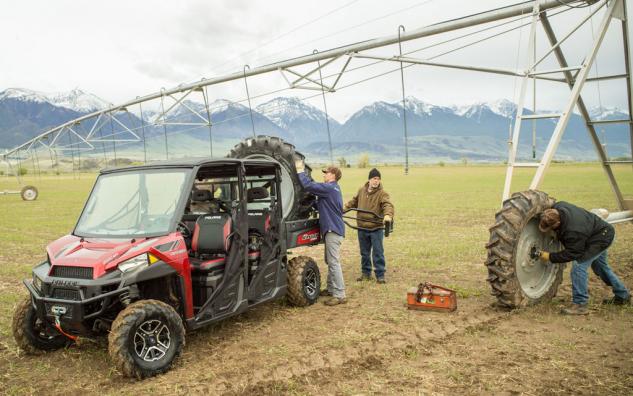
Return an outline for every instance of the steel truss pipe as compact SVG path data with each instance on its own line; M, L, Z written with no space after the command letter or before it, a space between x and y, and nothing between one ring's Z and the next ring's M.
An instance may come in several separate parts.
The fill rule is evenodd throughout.
M629 221L633 221L633 210L628 210L626 211L614 212L610 213L606 219L604 220L611 224L615 224Z
M43 133L32 140L37 140L64 127L107 113L113 112L131 106L170 95L184 92L207 86L240 79L311 63L331 58L386 46L412 40L444 33L514 17L531 14L535 4L538 3L538 9L544 11L570 4L583 2L579 0L535 0L521 3L431 25L397 35L386 36L348 45L325 51L254 68L245 72L241 71L189 84L184 84L168 90L164 90L134 99L117 106L80 117ZM23 144L2 155L5 160L10 155L28 146L32 141Z

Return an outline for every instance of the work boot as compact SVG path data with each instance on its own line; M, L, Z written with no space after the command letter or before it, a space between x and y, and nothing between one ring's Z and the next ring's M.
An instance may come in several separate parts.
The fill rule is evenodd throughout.
M588 315L589 311L586 304L577 304L573 303L570 307L561 309L561 314L568 315Z
M385 278L384 277L380 277L376 279L376 282L379 284L385 284L386 282Z
M320 291L320 296L325 297L329 297L333 295L326 289Z
M358 278L356 280L357 282L370 281L372 280L372 276L370 275L363 274Z
M631 305L631 297L630 295L626 298L622 298L618 296L614 296L611 298L604 299L601 304L612 305Z
M343 298L331 297L327 299L323 302L323 304L329 306L333 306L341 304L345 304L347 302L346 298Z

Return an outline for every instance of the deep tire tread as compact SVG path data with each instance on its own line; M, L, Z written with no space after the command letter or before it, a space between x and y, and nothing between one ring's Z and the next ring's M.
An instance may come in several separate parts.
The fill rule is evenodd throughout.
M235 158L245 158L254 155L264 155L272 158L278 162L284 167L289 174L295 187L294 202L290 203L292 208L285 217L285 220L296 220L305 219L309 217L312 211L312 205L314 201L314 196L305 192L302 187L297 175L294 163L296 159L305 160L305 156L296 150L295 146L277 137L261 135L253 138L249 138L237 144L230 152L228 157ZM311 170L309 166L306 166L306 173L310 178ZM284 202L284 206L289 204Z
M47 351L53 351L67 346L71 344L70 340L61 334L49 340L41 340L29 335L27 331L27 326L28 316L35 312L28 312L32 309L32 301L30 295L18 303L14 312L12 323L12 333L18 347L28 354L40 354Z
M521 232L531 218L553 205L555 200L542 191L529 190L515 193L503 203L503 208L495 215L495 224L489 228L490 238L486 246L488 253L485 263L488 270L488 281L491 287L491 294L496 297L501 305L513 308L536 304L540 302L549 300L555 296L559 285L562 281L563 268L557 272L556 277L549 290L543 295L537 299L531 298L524 294L515 272L516 248Z
M302 307L314 304L318 298L318 292L316 298L312 300L305 295L303 288L303 275L307 266L311 265L315 266L318 272L318 268L312 258L305 256L299 256L292 259L288 262L288 280L287 299L290 304L295 306ZM320 290L320 275L318 289Z
M142 300L133 303L120 312L112 325L108 339L109 349L110 356L116 368L126 376L134 378L141 379L163 373L167 371L171 368L172 364L180 355L185 344L185 330L180 317L172 307L165 303L157 300ZM138 322L143 322L145 317L150 317L157 314L164 315L167 321L171 326L170 330L174 333L172 339L177 343L174 358L161 368L149 370L138 366L129 351L128 346L129 338L133 328Z

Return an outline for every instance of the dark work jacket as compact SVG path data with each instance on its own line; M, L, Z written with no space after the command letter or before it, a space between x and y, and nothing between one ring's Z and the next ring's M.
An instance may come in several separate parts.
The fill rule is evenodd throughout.
M551 263L560 263L574 261L583 262L589 260L608 248L613 241L615 234L614 227L596 215L586 210L564 201L561 201L554 204L553 208L559 211L561 224L556 231L558 239L564 246L564 251L549 254Z
M337 182L323 183L313 182L304 172L298 174L301 183L306 191L317 196L317 206L319 213L320 232L324 237L327 232L333 232L341 236L345 237L345 230L342 215L343 203L341 190Z

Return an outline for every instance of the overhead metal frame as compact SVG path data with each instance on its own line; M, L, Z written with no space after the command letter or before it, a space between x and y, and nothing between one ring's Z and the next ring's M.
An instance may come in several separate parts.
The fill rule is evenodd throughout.
M631 101L632 82L630 74L631 59L625 20L626 8L623 0L601 0L598 7L559 40L549 36L551 47L538 60L533 52L530 66L524 72L495 68L450 64L427 59L418 59L400 54L389 57L370 55L362 52L392 45L506 19L532 14L530 42L534 48L536 23L548 23L545 11L563 6L581 3L595 3L595 1L569 0L539 0L530 1L444 22L398 34L374 39L300 57L253 68L245 68L241 71L180 86L134 99L118 106L88 114L54 128L3 154L0 158L6 161L21 151L30 152L38 144L52 151L64 149L55 144L63 133L71 133L79 138L77 143L90 147L96 142L141 141L140 137L131 129L117 119L115 115L131 106L157 99L164 105L164 100L168 98L174 101L167 109L163 108L154 121L154 125L162 125L165 129L165 140L167 145L166 125L212 126L211 119L205 96L206 116L187 105L184 99L194 92L203 92L204 88L225 82L242 79L271 72L280 72L290 88L316 90L330 93L336 91L337 85L353 59L369 59L465 70L512 76L522 78L522 86L515 126L509 153L508 169L503 196L508 197L514 167L538 167L530 188L538 188L557 148L574 106L582 101L580 92L584 82L614 79L626 79L630 119L633 112ZM563 113L532 116L521 115L528 79L567 83L571 89L570 99ZM599 48L609 23L614 15L623 20L624 43L626 60L626 72L622 74L592 77L588 77L588 72ZM521 120L554 117L559 118L554 134L543 158L539 164L516 162L516 156ZM560 47L582 24L589 20L606 4L607 10L599 29L600 33L583 64L578 66L569 66L564 60ZM201 123L167 123L167 115L176 108L188 109ZM345 62L335 75L335 81L330 85L311 77L317 72L321 73L324 68L334 66L336 61L345 58ZM124 130L112 134L112 139L96 138L95 133L101 130L107 121L116 123ZM536 66L553 53L562 67L555 70L536 70ZM93 118L97 118L89 134L83 137L73 129L74 125ZM626 205L609 170L609 162L603 159L602 163L609 177L620 207ZM581 111L592 139L596 144L594 124L602 121L592 120ZM306 73L297 72L296 66L317 64ZM621 120L630 124L631 143L633 147L633 126L629 120ZM127 140L115 136L123 133L128 134ZM565 78L558 78L551 75L561 73ZM291 81L289 74L297 77ZM44 142L52 137L50 144ZM601 152L599 143L595 148ZM144 128L143 119L140 128Z

